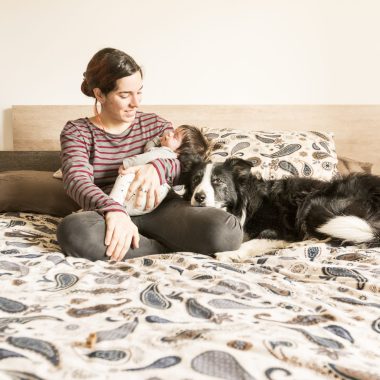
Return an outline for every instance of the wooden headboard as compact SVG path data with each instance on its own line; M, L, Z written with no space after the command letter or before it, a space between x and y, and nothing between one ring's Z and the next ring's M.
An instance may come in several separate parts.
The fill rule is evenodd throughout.
M373 173L380 174L380 155L378 151L380 144L380 105L299 105L277 106L225 105L150 105L141 107L143 111L156 113L168 120L172 121L174 126L182 124L191 124L201 127L228 127L244 129L273 131L278 130L298 130L331 131L335 133L335 140L338 154L362 161L372 162L374 166ZM50 151L59 150L59 134L67 120L93 115L93 107L80 105L68 106L37 105L27 106L13 106L12 113L14 150L23 151Z

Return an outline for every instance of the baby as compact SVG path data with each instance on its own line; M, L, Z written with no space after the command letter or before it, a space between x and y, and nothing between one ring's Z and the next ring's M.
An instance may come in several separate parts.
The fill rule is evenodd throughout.
M206 155L209 146L208 142L199 129L193 126L186 125L182 125L173 131L165 131L163 135L154 139L147 143L144 149L145 153L123 159L123 165L124 169L134 166L146 164L158 158L164 159L177 158L181 161L181 170L186 164L186 159L197 157L203 159ZM130 185L134 178L135 173L123 175L121 173L117 178L110 194L110 197L124 206L129 215L133 216L140 215L150 212L156 207L145 211L145 201L139 209L135 208L135 195L128 201L124 200ZM159 204L164 199L170 188L169 184L165 183L159 188Z

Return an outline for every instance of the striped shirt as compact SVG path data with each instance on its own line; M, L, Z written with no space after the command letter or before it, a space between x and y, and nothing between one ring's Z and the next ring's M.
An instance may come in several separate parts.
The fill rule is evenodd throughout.
M166 130L173 130L172 124L153 113L145 113L137 111L134 121L128 129L120 134L110 134L98 128L87 118L83 118L67 122L60 135L61 149L61 158L64 187L69 196L75 200L84 210L93 210L104 214L110 211L126 212L123 207L108 196L118 175L118 169L124 158L143 153L147 142L162 134ZM178 159L157 159L151 162L159 176L161 184L174 180L180 173L180 164Z

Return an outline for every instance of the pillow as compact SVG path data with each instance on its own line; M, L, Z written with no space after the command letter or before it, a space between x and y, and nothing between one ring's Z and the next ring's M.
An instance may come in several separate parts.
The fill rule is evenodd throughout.
M345 157L338 156L338 163L337 167L338 169L340 174L345 175L355 172L362 172L370 174L372 172L372 168L373 164L368 162L363 162L352 159Z
M53 178L51 172L41 171L21 170L19 171L14 171L0 172L0 212L18 211L21 212L32 212L52 215L57 216L66 216L72 212L76 211L80 208L65 192L62 181L57 179Z
M53 173L53 177L59 179L63 180L61 179L63 179L63 174L61 169L59 169Z
M333 134L328 132L298 131L275 131L271 132L255 131L247 131L225 128L220 129L212 128L204 128L203 132L212 144L209 160L216 162L224 161L228 157L232 156L250 160L255 165L251 171L265 179L279 179L292 175L329 180L338 175L337 166L337 156L333 139Z

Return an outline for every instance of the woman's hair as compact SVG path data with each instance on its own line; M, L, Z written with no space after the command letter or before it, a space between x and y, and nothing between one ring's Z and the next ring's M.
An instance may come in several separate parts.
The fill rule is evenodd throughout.
M116 88L116 81L121 78L132 75L138 71L142 74L141 67L136 63L132 57L122 51L112 48L104 48L96 53L89 62L85 73L83 74L84 78L81 86L81 90L85 95L96 98L93 92L93 88L99 88L105 96Z

